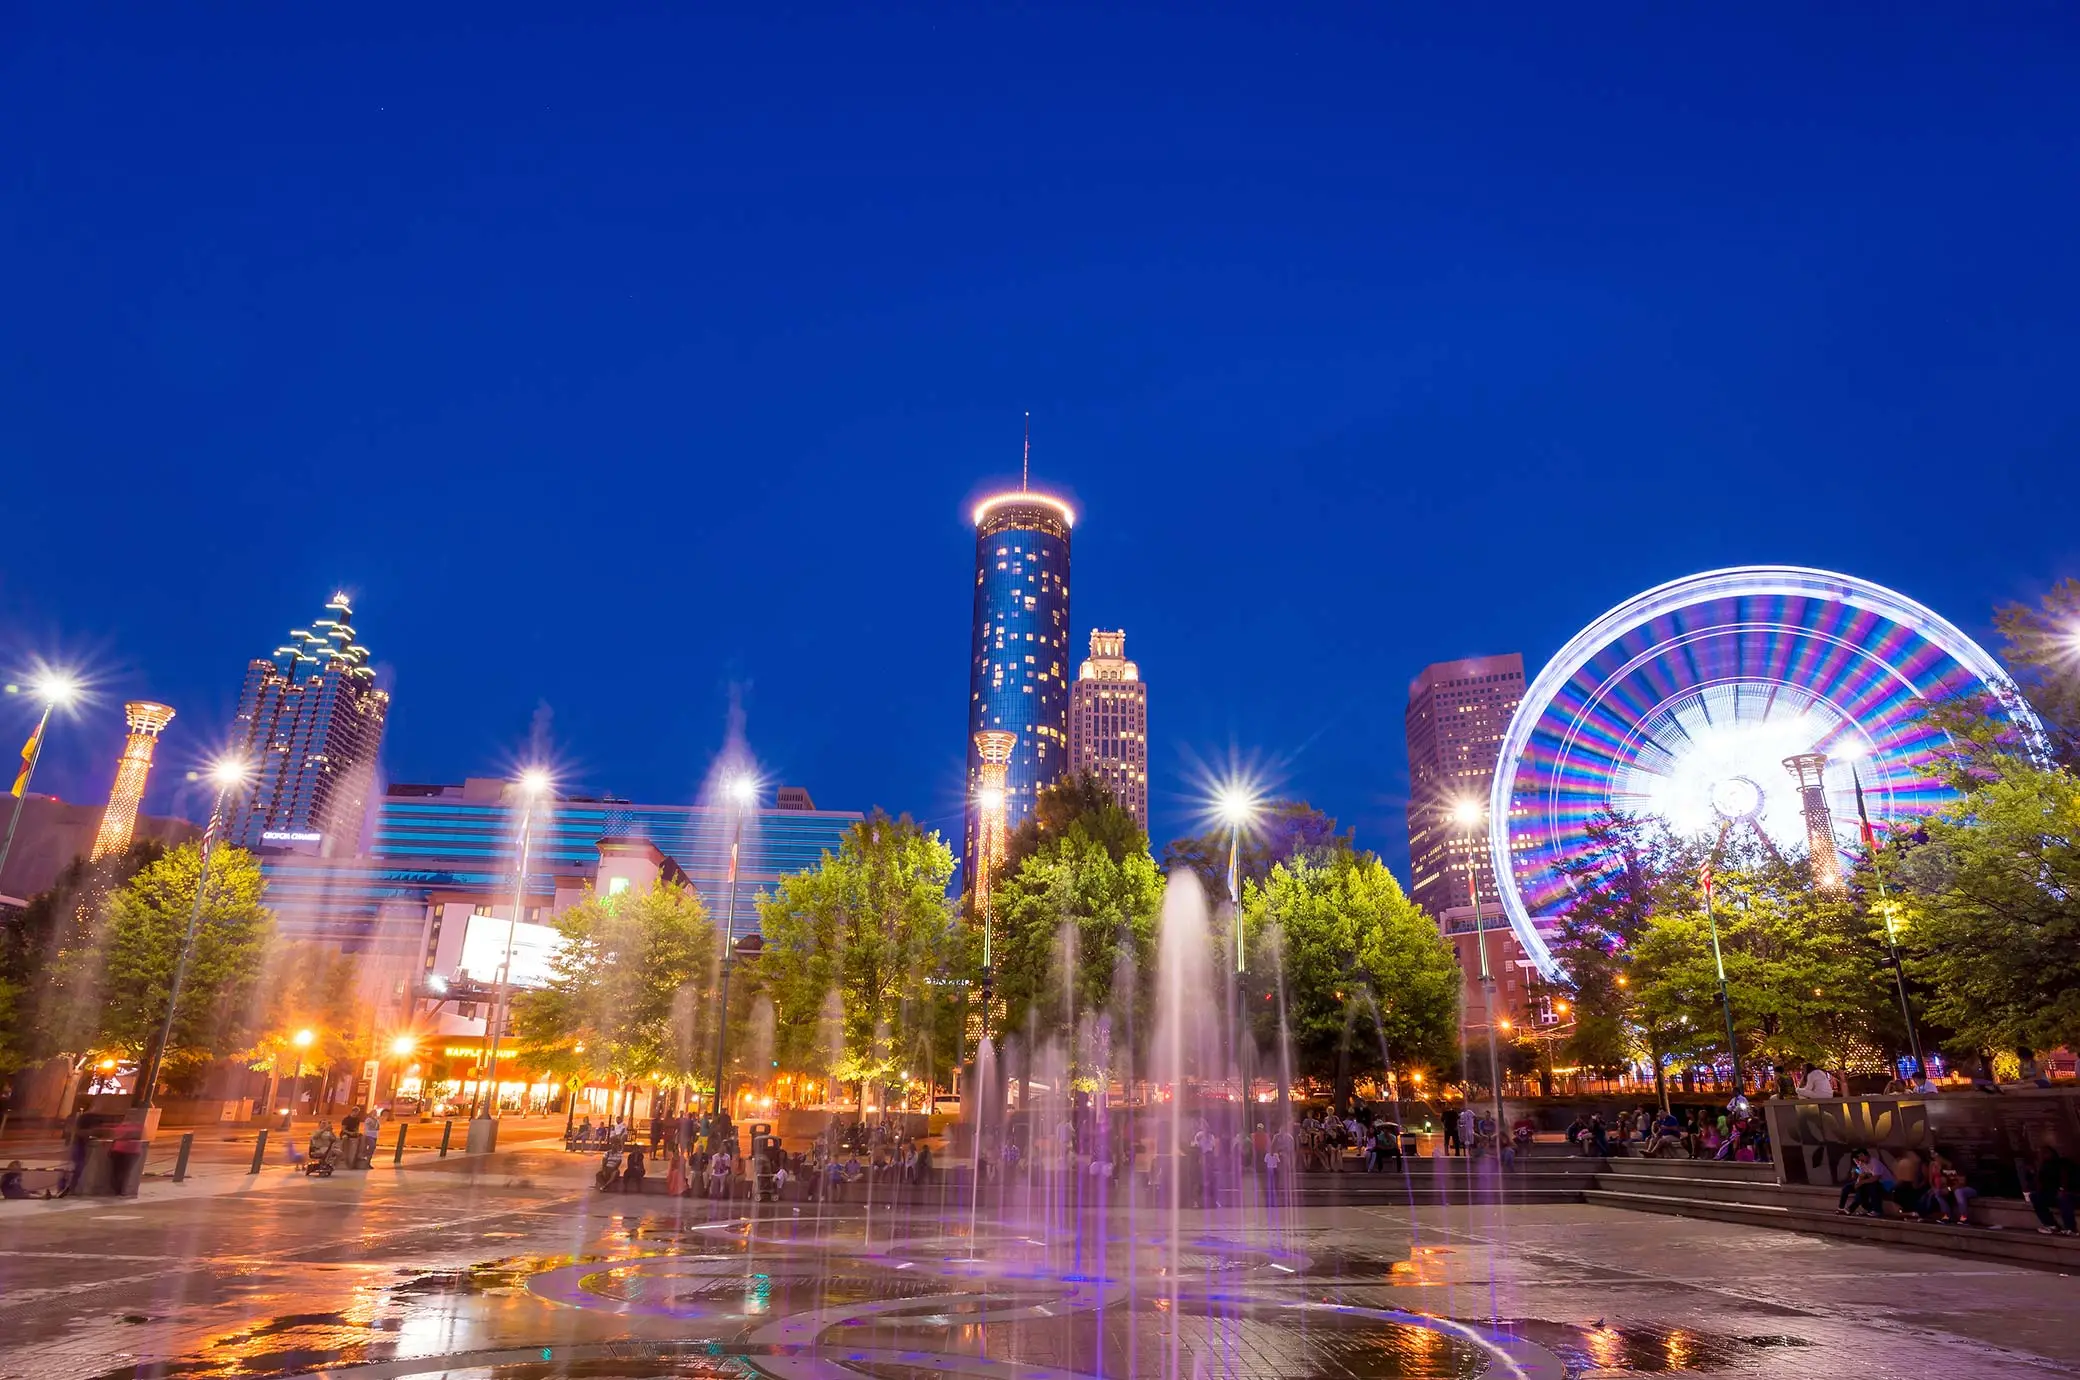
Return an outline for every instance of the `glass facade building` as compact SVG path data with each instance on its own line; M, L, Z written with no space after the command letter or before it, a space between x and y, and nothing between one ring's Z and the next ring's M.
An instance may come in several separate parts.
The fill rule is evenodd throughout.
M349 949L376 950L416 943L427 906L466 900L510 909L520 807L501 798L497 781L457 786L395 785L383 799L368 857L328 860L291 852L263 852L261 862L280 930L287 937L340 943ZM598 867L602 840L645 840L670 859L718 921L725 909L733 812L715 807L564 799L535 807L527 885L530 906L549 907L557 894L584 887ZM844 833L863 817L857 812L761 808L745 817L737 899L738 930L744 931L757 893L775 887L782 876L816 866L825 852L837 852Z
M293 631L290 643L249 664L233 731L233 746L253 764L253 778L229 809L226 838L245 848L292 841L328 857L357 854L375 780L376 764L389 706L389 693L376 687L368 649L358 644L346 595L338 592L310 629Z
M1016 733L1004 784L1004 828L1013 831L1031 813L1036 792L1056 781L1067 767L1069 714L1070 538L1074 515L1065 502L1037 493L1021 491L988 498L974 512L977 535L971 654L971 696L967 740L964 876L972 887L983 828L979 801L982 761L976 734L996 729Z

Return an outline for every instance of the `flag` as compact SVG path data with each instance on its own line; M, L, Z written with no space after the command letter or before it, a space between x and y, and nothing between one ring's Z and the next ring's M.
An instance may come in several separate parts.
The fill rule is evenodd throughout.
M1865 804L1865 798L1859 775L1852 763L1852 780L1860 825L1861 837L1868 852L1874 856L1877 852L1877 840Z
M1713 899L1713 868L1709 859L1702 865L1700 879L1706 905L1709 909Z
M38 727L33 731L21 751L21 764L10 794L18 800L26 795L32 771L38 755L43 726L40 722Z

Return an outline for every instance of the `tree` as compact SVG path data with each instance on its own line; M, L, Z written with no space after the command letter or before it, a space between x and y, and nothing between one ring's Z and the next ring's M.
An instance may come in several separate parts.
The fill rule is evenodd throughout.
M785 1064L846 1083L889 1085L899 1071L922 1065L935 1077L953 1067L974 953L973 935L959 921L946 893L954 868L953 855L936 833L926 833L906 815L894 820L879 810L846 832L837 854L826 853L816 867L783 878L776 892L761 894L764 981L775 1010L779 1060Z
M1239 882L1265 881L1276 865L1301 858L1320 859L1331 854L1355 852L1355 828L1338 832L1336 820L1304 802L1278 801L1268 803L1243 830L1238 853ZM1209 899L1226 898L1230 833L1225 825L1204 835L1174 840L1166 847L1160 865L1166 875L1181 868L1197 873Z
M682 1088L712 1082L713 984L717 971L717 934L696 891L662 879L649 888L604 895L591 891L553 918L560 941L543 988L517 994L512 1006L519 1058L544 1071L568 1077L578 1072L603 1074L624 1088L650 1078ZM732 993L736 1021L749 1006L747 983Z
M1006 875L993 895L997 991L1004 1001L1003 1028L1039 1041L1057 1040L1071 1053L1072 1075L1089 1081L1123 1071L1149 1036L1158 919L1163 897L1163 879L1144 847L1114 853L1104 831L1077 820ZM1130 980L1131 990L1119 990L1122 979Z
M2066 578L2049 590L2035 607L2011 603L1996 610L1995 622L2003 638L2002 659L2016 675L2019 684L2044 724L2056 759L2070 770L2080 770L2080 580Z
M257 986L262 1008L253 1024L255 1039L239 1055L251 1068L269 1073L269 1089L264 1105L273 1106L275 1084L286 1072L322 1070L367 1056L369 1041L361 1024L366 1004L361 1000L359 961L333 946L309 941L274 945L266 956ZM296 1033L308 1029L314 1038L308 1048L295 1045Z
M1455 956L1432 919L1404 894L1389 869L1373 854L1334 848L1275 864L1265 881L1248 883L1243 900L1244 934L1251 956L1243 996L1260 1044L1270 1044L1283 1017L1300 1074L1335 1078L1341 1101L1351 1078L1384 1069L1387 1054L1398 1068L1455 1064L1460 976Z
M65 985L63 955L99 948L94 926L108 894L164 855L164 846L155 840L138 840L120 857L93 862L78 857L62 871L52 887L31 899L19 916L0 927L0 1075L57 1054L83 1055L98 1036L99 973L86 991L71 991Z
M1899 915L1913 970L1926 982L1929 1015L1980 1051L2047 1048L2080 1044L2080 780L2072 772L2006 756L1986 760L1991 777L1974 783L1965 796L1922 823L1926 841L1898 837L1885 849L1887 871L1899 888Z
M1086 838L1099 844L1115 863L1148 851L1148 838L1132 814L1123 808L1100 776L1088 771L1066 776L1037 793L1033 811L1008 836L998 875L1014 875L1025 859L1039 853L1050 841L1062 839L1072 828L1080 828Z
M251 1044L262 964L273 932L273 916L263 904L265 883L253 855L235 847L219 844L211 850L208 874L164 1063L175 1070L246 1048ZM168 1008L172 984L201 881L201 847L189 843L171 851L137 873L109 898L97 1033L99 1047L126 1052L143 1067L150 1064ZM65 956L69 987L82 991L89 985L83 976L96 955L76 951Z

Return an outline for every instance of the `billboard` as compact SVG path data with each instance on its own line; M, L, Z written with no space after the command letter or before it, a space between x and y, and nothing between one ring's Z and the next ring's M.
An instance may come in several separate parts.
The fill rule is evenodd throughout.
M468 918L456 977L488 985L496 982L505 957L509 932L512 944L512 968L507 980L510 986L520 988L539 988L547 984L554 959L564 941L552 926L522 922L516 926L508 919L474 914Z

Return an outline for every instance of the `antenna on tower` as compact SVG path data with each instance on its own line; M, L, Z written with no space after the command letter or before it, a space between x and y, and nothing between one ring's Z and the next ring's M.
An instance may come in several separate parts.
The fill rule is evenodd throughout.
M1024 450L1022 464L1021 493L1029 490L1030 453L1030 410L1025 412L1025 427Z

